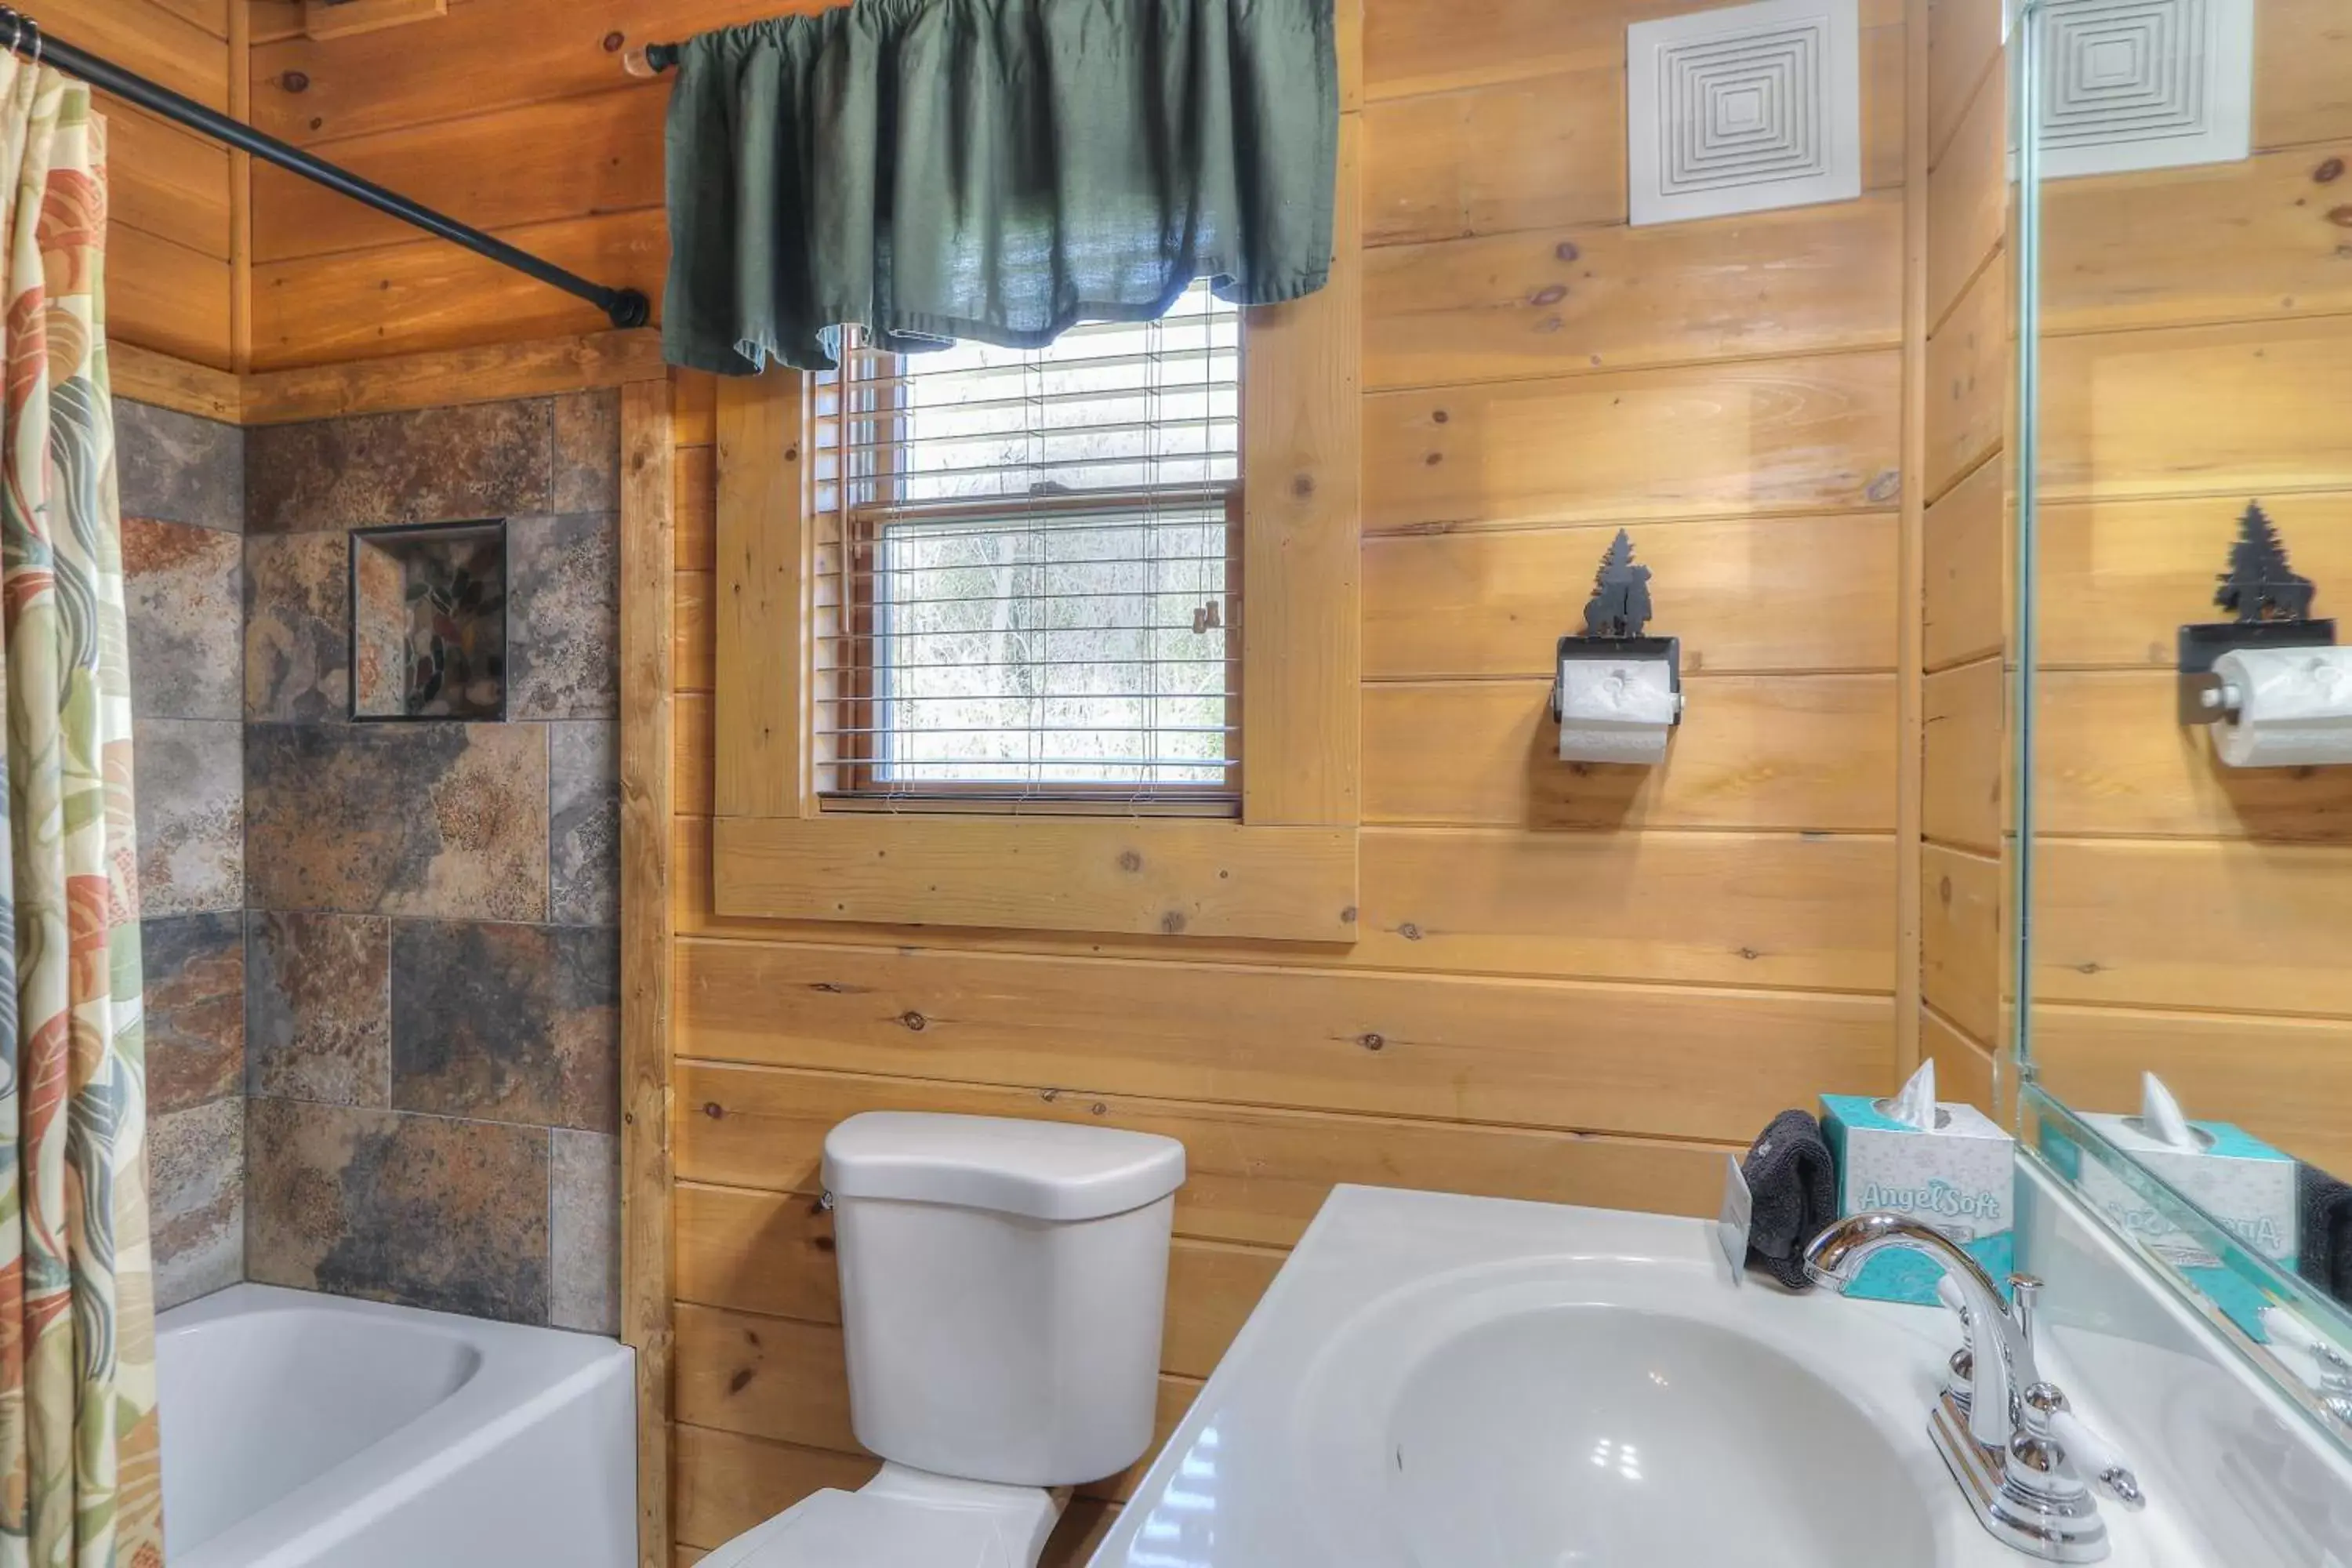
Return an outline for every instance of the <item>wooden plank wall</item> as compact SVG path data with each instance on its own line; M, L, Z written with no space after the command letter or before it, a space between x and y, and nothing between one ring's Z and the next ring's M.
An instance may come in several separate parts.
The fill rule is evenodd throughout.
M1698 1213L1711 1209L1719 1166L1771 1111L1824 1089L1884 1089L1900 1059L1906 862L1921 883L1919 1040L1960 1092L1990 1096L1999 1037L2010 311L1999 6L1967 1L1865 0L1869 194L1857 204L1635 231L1623 222L1622 26L1689 0L1370 0L1359 112L1366 158L1363 939L1350 951L718 921L709 900L713 454L710 384L677 377L675 435L676 1415L673 1481L681 1563L819 1484L856 1485L871 1468L847 1432L828 1227L814 1201L818 1140L841 1116L881 1104L1058 1118L1168 1131L1192 1151L1172 1270L1162 1412L1171 1424L1334 1181L1370 1181ZM2346 781L2331 773L2223 774L2167 718L2171 627L2200 614L2237 507L2259 491L2325 594L2352 581L2352 275L2343 270L2352 44L2326 0L2265 0L2255 160L2242 165L2059 186L2052 193L2042 937L2042 1059L2062 1092L2095 1102L2152 1063L2190 1099L2323 1158L2342 1132L2352 1001L2336 950L2347 919ZM606 280L659 288L659 89L618 75L625 47L775 11L778 0L452 0L446 19L312 43L285 0L250 0L252 114L263 126ZM263 369L530 341L602 325L588 308L265 172L251 214L254 361ZM237 341L236 182L224 156L126 111L116 125L115 330L121 339L226 365ZM1661 770L1561 768L1541 714L1549 654L1619 524L1654 569L1661 627L1685 637L1691 714ZM239 0L58 0L56 29L209 102L235 100ZM1901 508L1918 509L1923 581L1916 659L1905 651ZM1921 845L1904 832L1905 682L1919 682ZM1115 1514L1123 1478L1080 1500L1056 1560L1075 1562ZM246 385L278 417L311 406L293 371ZM1906 350L1927 394L1906 463Z
M620 63L625 47L792 11L824 9L821 0L450 0L446 16L319 41L301 35L299 7L257 0L251 106L257 126L603 283L640 288L658 303L667 255L662 202L662 124L668 87L626 78ZM608 324L593 307L266 166L256 172L253 236L254 362L267 369L595 331Z
M1927 231L1921 353L1926 376L1922 613L1923 728L1919 913L1921 934L1920 1051L1936 1061L1942 1095L1994 1108L2001 1078L2001 929L2006 890L2001 795L2008 787L2003 707L2006 680L2008 438L2012 374L2011 276L2008 251L2007 73L1999 6L1978 0L1916 0L1914 16L1925 15L1927 101L1915 157L1926 172Z
M217 368L234 363L232 261L235 228L232 164L226 149L102 93L99 103L109 122L110 221L107 240L109 329L112 339ZM37 10L44 29L215 110L231 110L232 58L243 49L241 0L52 0Z
M2230 1119L2339 1173L2352 1167L2352 992L2342 953L2352 929L2352 769L2232 771L2215 763L2206 734L2174 722L2172 659L2176 626L2220 616L2210 601L2244 504L2259 496L2320 595L2321 614L2352 609L2352 271L2344 258L2352 203L2352 40L2340 0L2264 0L2259 8L2254 157L2241 163L2053 184L2046 195L2040 806L2034 974L2036 1058L2051 1087L2069 1102L2104 1110L2136 1106L2138 1071L2162 1072L2194 1113ZM1981 692L1957 707L1981 729Z
M1714 1210L1723 1165L1773 1112L1828 1089L1884 1092L1895 1065L1906 32L1901 0L1865 0L1870 191L1859 203L1640 231L1625 226L1622 29L1683 0L1375 0L1363 24L1365 187L1362 939L1351 950L719 921L709 900L713 463L709 382L678 381L677 592L676 1532L684 1562L820 1485L857 1485L872 1469L848 1432L828 1218L815 1207L821 1136L844 1115L885 1106L1050 1118L1163 1131L1188 1143L1192 1173L1178 1202L1161 1404L1172 1425L1335 1181L1383 1183L1697 1214ZM1660 770L1563 767L1543 716L1553 639L1576 626L1599 553L1622 524L1653 569L1660 627L1685 637L1690 714ZM1132 1479L1086 1489L1052 1560L1081 1561ZM372 136L386 116L345 110L345 130ZM458 330L420 318L399 333Z

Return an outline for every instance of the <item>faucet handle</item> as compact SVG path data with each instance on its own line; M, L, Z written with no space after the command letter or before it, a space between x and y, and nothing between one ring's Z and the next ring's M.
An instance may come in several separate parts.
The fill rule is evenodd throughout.
M2084 1423L2063 1401L2048 1415L2052 1432L2076 1475L2104 1495L2136 1512L2146 1506L2146 1496L2136 1477L2109 1445Z

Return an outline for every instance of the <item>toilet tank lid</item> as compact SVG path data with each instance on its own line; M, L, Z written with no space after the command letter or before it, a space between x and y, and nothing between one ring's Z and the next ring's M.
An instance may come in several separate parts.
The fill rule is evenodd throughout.
M856 1115L832 1128L824 1142L823 1173L827 1190L838 1198L880 1198L955 1205L1050 1221L1076 1221L1115 1215L1149 1205L1172 1193L1184 1180L1184 1145L1170 1138L1110 1128L1022 1120L944 1114L875 1111Z

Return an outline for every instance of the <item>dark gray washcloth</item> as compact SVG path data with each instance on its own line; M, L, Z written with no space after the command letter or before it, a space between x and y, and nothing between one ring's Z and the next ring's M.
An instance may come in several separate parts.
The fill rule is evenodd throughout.
M1752 1215L1748 1260L1793 1289L1810 1287L1802 1264L1803 1248L1836 1218L1837 1193L1833 1159L1815 1116L1792 1109L1777 1115L1753 1144L1741 1167L1752 1194Z
M2301 1164L2297 1173L2299 1214L2298 1268L2302 1276L2337 1300L2352 1305L2352 1187L2315 1166Z

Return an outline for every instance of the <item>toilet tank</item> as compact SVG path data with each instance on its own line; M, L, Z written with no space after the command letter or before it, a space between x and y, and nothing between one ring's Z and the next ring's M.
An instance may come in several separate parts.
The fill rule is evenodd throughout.
M835 1125L825 1140L823 1175L833 1200L853 1428L861 1445L887 1460L947 1476L1018 1486L1069 1486L1117 1473L1146 1453L1153 1435L1173 1193L1184 1177L1184 1148L1173 1140L1115 1129L1022 1120L869 1111Z

